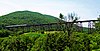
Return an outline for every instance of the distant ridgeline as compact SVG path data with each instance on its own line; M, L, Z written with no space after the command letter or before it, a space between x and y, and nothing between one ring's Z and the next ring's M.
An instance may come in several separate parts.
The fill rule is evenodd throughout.
M0 28L1 28L8 25L14 25L27 24L31 24L29 25L33 24L31 25L36 24L43 24L50 23L54 23L59 21L59 19L53 16L42 14L37 12L27 11L15 11L17 12L13 12L6 15L0 16Z

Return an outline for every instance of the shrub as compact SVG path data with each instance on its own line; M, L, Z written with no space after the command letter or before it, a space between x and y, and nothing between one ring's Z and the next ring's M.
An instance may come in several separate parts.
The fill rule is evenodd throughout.
M0 30L0 37L7 37L12 34L12 32L8 30Z

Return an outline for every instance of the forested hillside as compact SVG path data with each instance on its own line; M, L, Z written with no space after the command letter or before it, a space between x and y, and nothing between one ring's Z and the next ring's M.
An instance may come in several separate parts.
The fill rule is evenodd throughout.
M0 25L4 25L2 26L6 25L10 25L23 24L37 24L50 23L58 22L59 19L53 16L42 14L37 12L27 11L15 11L17 12L13 12L6 15L0 16Z

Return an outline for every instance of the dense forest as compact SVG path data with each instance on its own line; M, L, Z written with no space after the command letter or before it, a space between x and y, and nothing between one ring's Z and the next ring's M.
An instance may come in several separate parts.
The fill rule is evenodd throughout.
M33 29L38 29L42 27L35 27L30 29L30 30L26 28L25 29L19 28L18 28L17 32L13 30L16 30L15 28L12 30L4 29L3 28L4 26L11 25L29 24L31 25L36 24L52 23L64 22L62 20L53 16L42 14L37 12L27 11L18 11L16 12L10 13L6 15L0 16L0 51L100 51L100 22L95 23L95 28L92 29L96 31L92 31L94 32L90 34L86 33L88 29L89 28L84 28L84 27L82 28L86 31L81 32L83 31L78 32L80 31L75 31L75 24L71 24L71 27L67 27L67 25L59 24L58 25L58 26L59 27L55 26L54 25L53 29L49 30L49 29L45 26L46 29L48 29L48 30L40 29L39 31L33 31ZM64 17L62 16L64 15L60 14L60 18ZM97 19L100 20L100 18ZM60 27L61 25L61 28L59 28ZM54 28L56 27L57 27L58 28ZM58 29L60 30L55 30ZM67 29L64 29L65 28ZM52 30L54 31L51 31Z
M42 14L37 12L27 11L15 11L17 12L13 12L6 15L0 16L0 25L2 26L3 24L3 26L7 25L11 25L24 24L37 24L50 23L58 22L59 20L59 19L53 16Z

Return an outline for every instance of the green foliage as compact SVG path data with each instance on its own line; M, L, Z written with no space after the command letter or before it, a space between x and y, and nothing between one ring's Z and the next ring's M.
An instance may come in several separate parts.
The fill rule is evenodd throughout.
M46 34L41 34L33 33L29 32L31 33L25 33L21 35L17 36L11 36L3 38L0 38L0 51L99 51L100 47L100 34L88 34L76 32L73 32L70 37L68 37L68 33L66 31L65 34L62 30L62 32L58 32Z
M0 38L0 50L3 51L30 51L32 47L35 43L35 40L42 36L43 35L36 34L38 35L31 33L27 34L26 34L18 36L12 36L5 38Z
M8 30L2 30L4 29L0 30L0 37L9 37L7 36L12 35L12 32Z
M62 19L63 19L63 16L60 12L59 18Z
M100 33L100 22L99 20L96 24L95 22L96 33ZM97 19L100 20L100 18Z
M62 51L66 48L68 37L68 35L67 34L62 32L58 33L57 32L54 34L48 34L47 39L47 43L46 41L47 45L46 43L47 49L48 51L52 50L53 51Z
M13 12L11 13L0 17L0 26L2 29L2 26L6 25L10 25L23 24L33 24L31 25L36 24L50 23L58 22L59 20L59 19L53 16L42 14L37 12L25 11L15 11L17 12Z
M46 43L47 45L46 40L46 36L41 36L43 37L39 37L37 40L36 38L35 45L33 45L33 48L32 46L31 51L46 51L46 46L47 48Z

